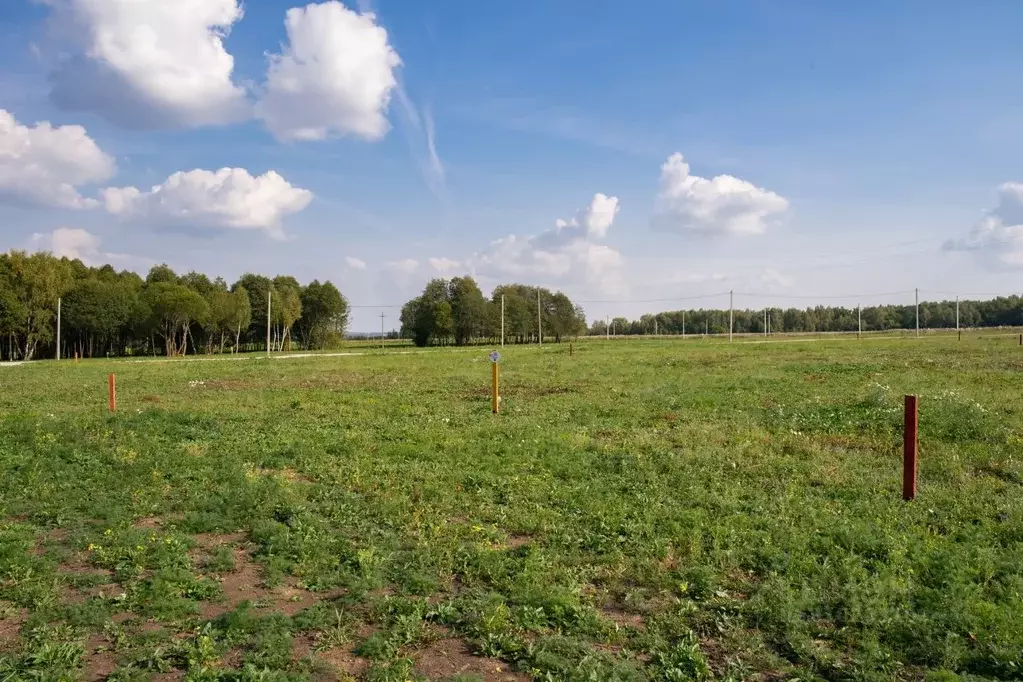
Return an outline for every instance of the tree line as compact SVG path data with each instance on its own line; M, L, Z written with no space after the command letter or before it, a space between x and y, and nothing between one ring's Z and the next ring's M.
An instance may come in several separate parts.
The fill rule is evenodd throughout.
M166 265L154 266L145 278L131 271L116 271L112 266L90 267L77 260L55 257L47 253L12 252L0 255L0 358L10 360L55 356L58 300L61 307L61 356L68 357L76 353L82 357L160 354L174 356L192 353L218 353L267 348L267 305L270 301L270 350L285 350L297 344L304 348L328 348L341 344L349 321L349 304L333 283L315 281L303 286L292 276L269 277L248 273L232 284L194 271L179 275Z
M586 332L585 312L563 293L520 284L501 285L494 289L489 299L485 298L474 278L466 276L450 279L434 279L428 282L421 295L406 303L401 310L401 337L413 340L416 346L437 345L466 345L501 339L503 302L504 340L514 343L535 343L541 336L559 343L565 337L576 336Z
M729 330L729 310L697 309L643 315L637 321L618 316L610 321L611 333L620 335L665 334L727 334ZM804 308L767 308L766 324L771 332L846 332L858 330L860 322L856 308L825 306ZM1012 326L1023 326L1023 297L1009 296L983 301L959 301L959 324L961 328ZM861 308L863 331L879 331L916 328L916 307L912 305L881 305ZM919 303L919 322L921 328L956 328L956 301L939 301ZM734 310L734 333L763 333L765 329L765 310ZM590 335L604 335L609 332L606 320L595 320L588 329Z

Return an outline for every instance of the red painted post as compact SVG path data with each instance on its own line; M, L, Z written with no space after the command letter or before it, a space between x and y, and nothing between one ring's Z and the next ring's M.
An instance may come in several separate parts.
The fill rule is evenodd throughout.
M109 408L110 412L116 412L116 381L115 374L111 373L108 378L109 394Z
M903 499L907 501L915 499L917 487L918 431L918 397L914 395L905 395L904 456L903 487Z

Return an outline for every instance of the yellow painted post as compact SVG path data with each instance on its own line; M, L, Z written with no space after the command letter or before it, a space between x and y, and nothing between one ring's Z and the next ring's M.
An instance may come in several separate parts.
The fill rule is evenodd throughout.
M499 363L501 356L500 352L495 350L488 355L492 365L492 410L493 414L498 414L500 401L499 390Z
M499 414L499 367L498 363L494 362L492 364L492 410L493 414Z

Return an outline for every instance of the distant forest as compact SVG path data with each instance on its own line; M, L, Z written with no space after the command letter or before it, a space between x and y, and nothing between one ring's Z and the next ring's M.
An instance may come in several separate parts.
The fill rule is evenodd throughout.
M267 349L267 304L271 307L269 338L271 349L334 347L342 343L349 317L349 303L332 283L315 281L303 286L292 276L269 277L247 273L232 284L194 272L178 275L165 265L154 266L145 278L131 271L118 272L109 265L90 268L78 260L59 259L49 254L14 251L0 255L0 358L7 360L51 358L56 354L56 330L58 299L61 305L61 356L91 357L111 355L177 355Z
M612 333L620 335L663 334L727 334L729 330L729 310L697 309L644 315L637 321L618 316L611 321ZM824 306L804 308L767 308L766 322L770 332L856 332L860 323L856 308ZM1009 296L983 301L959 301L959 324L961 328L980 327L1023 326L1023 297ZM914 329L916 325L916 307L912 305L881 305L865 307L860 311L863 331L880 331L896 329ZM919 307L919 328L956 328L956 301L920 302ZM738 310L734 311L733 333L763 333L765 328L765 310ZM587 331L592 335L605 335L607 328L605 320L595 320Z
M196 272L178 274L165 265L154 266L145 277L129 271L116 271L112 266L90 267L78 260L15 251L0 255L0 360L51 358L56 355L57 307L61 301L61 356L177 355L259 351L267 350L267 305L270 301L269 347L273 350L337 348L344 342L351 305L331 281L301 284L292 276L269 277L248 273L231 283ZM584 334L605 335L605 320L596 320L587 328L584 310L563 293L521 284L500 285L486 298L471 276L430 280L421 294L402 307L400 336L420 346L496 343L503 333L507 343L534 343L540 338L554 342ZM728 333L729 311L700 309L645 315L635 321L620 317L612 321L613 333L620 335L703 333ZM856 331L858 323L856 308L818 306L809 308L768 309L771 332L823 332ZM1018 295L983 301L961 301L959 311L961 327L1023 326L1023 300ZM882 305L862 308L863 331L913 328L917 322L915 306ZM955 328L955 301L920 303L920 328ZM764 310L735 310L734 333L764 333Z

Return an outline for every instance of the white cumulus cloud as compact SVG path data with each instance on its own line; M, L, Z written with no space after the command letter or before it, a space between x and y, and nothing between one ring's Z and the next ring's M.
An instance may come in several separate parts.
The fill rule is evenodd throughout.
M427 261L431 268L440 273L445 274L452 273L462 268L462 264L458 261L444 257L431 257Z
M159 226L179 226L263 231L275 238L282 238L281 222L284 216L306 209L314 196L307 190L294 187L276 172L270 171L255 177L246 170L238 168L223 168L217 171L199 169L174 173L163 183L145 191L133 187L107 188L101 192L106 210L114 215L141 220Z
M390 44L387 32L372 13L357 13L336 0L288 10L285 21L288 40L281 53L270 55L265 90L257 107L257 114L277 138L288 140L319 140L335 135L354 135L370 140L381 139L390 129L386 116L392 92L397 85L395 70L402 62Z
M366 270L367 265L364 261L358 258L349 256L350 257L345 257L345 262L348 267L355 270Z
M81 228L72 228L62 227L47 233L33 233L29 244L33 250L49 252L59 258L77 259L89 266L97 266L109 264L143 270L154 263L151 259L126 254L101 251L101 238Z
M1023 269L1023 183L1015 182L1008 182L999 186L997 190L998 202L995 208L988 211L966 237L946 242L944 246L945 250L970 251L975 252L986 264L998 269Z
M659 192L656 200L653 221L654 226L669 230L717 234L751 235L764 233L770 220L778 217L788 209L788 201L777 194L730 175L722 175L709 179L691 174L682 154L675 153L662 165Z
M231 80L235 62L222 43L232 25L244 16L240 0L41 0L51 6L62 46L73 49L52 75L52 99L61 108L92 111L120 126L130 128L187 127L224 123L246 118L252 113L244 90Z
M32 245L37 250L49 251L54 256L60 258L79 259L88 264L92 264L100 254L99 249L101 242L100 238L83 229L61 227L50 233L36 233L32 235Z
M511 235L495 240L487 250L474 255L470 261L473 269L490 278L546 279L567 285L576 284L602 291L617 291L622 285L621 275L622 257L617 250L599 241L606 236L618 211L618 199L597 193L588 206L580 211L570 220L556 220L554 227L532 236L523 237Z
M73 125L54 127L49 122L40 122L33 126L20 125L10 112L0 109L0 199L18 203L65 208L88 208L96 205L95 200L83 198L78 191L77 186L105 181L115 173L115 161L102 151L81 126Z

